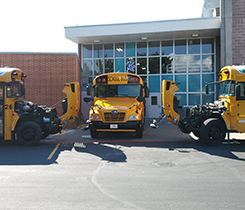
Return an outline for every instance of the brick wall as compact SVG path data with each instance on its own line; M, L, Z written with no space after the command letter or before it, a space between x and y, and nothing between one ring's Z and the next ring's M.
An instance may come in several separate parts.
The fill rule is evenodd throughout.
M80 75L81 77L78 58L76 54L36 53L0 53L0 65L3 66L16 67L21 69L27 77L25 81L26 95L26 100L31 101L40 105L45 105L55 107L57 108L58 116L60 116L63 114L61 101L66 96L62 92L65 83L74 81L81 82ZM73 123L72 128L78 124L78 123Z
M232 62L233 60L233 65L238 65L244 63L245 65L245 0L233 0L232 5L232 23L233 27L232 29L233 33L232 44L233 49L232 50L233 57Z

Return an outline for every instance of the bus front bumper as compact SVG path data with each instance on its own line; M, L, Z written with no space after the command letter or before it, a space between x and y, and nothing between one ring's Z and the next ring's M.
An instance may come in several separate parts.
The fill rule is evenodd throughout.
M90 129L91 128L99 132L136 132L137 128L139 128L140 122L138 121L131 121L124 123L105 123L98 121L92 121L90 125Z

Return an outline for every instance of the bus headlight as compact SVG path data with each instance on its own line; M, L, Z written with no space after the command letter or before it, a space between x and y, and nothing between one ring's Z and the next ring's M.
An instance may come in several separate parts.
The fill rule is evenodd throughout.
M90 118L90 120L101 120L100 116L98 115L91 115Z
M177 124L178 120L178 116L174 116L172 122L175 124Z
M131 115L129 118L129 120L140 120L141 119L140 115Z

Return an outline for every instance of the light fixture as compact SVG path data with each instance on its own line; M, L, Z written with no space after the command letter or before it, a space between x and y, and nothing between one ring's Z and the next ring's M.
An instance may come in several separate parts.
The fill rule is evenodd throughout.
M198 34L192 34L192 37L198 37L200 35Z
M140 39L144 40L147 40L147 37L143 37Z
M101 41L99 40L94 40L95 43L99 43Z
M121 48L117 48L115 49L119 52L123 52L123 49Z

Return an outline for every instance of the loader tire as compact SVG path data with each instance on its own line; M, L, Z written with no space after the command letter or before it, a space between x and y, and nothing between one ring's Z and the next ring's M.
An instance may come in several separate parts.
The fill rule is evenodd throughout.
M38 144L42 137L42 130L40 126L35 122L31 121L27 121L20 125L18 129L17 130L17 140L21 145L26 146L33 146Z
M226 133L226 128L223 122L220 120L216 118L212 118L205 120L202 125L200 131L200 138L202 142L210 146L214 146L222 144L223 140L224 141Z

